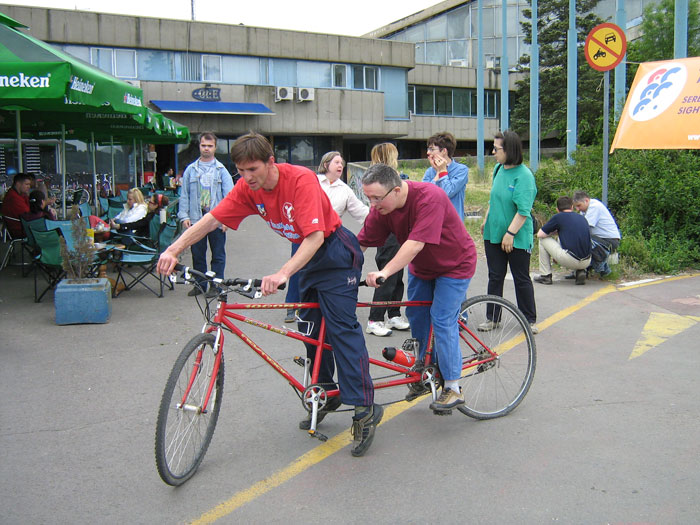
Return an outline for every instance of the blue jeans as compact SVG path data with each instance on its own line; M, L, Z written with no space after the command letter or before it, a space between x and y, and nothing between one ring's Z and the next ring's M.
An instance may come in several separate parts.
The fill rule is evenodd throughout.
M191 250L193 263L193 268L203 273L207 272L207 262L206 258L207 250L207 242L211 250L211 270L220 278L224 278L225 265L226 259L225 249L226 235L219 227L208 234L203 238L191 246ZM202 284L203 280L198 278L198 283Z
M461 377L462 361L459 340L458 315L470 283L470 279L458 279L446 277L439 277L433 280L424 280L415 276L409 270L407 295L409 301L434 301L431 307L407 307L405 311L411 326L412 336L420 342L420 359L424 359L427 347L431 321L435 340L435 350L441 374L445 380L456 380Z

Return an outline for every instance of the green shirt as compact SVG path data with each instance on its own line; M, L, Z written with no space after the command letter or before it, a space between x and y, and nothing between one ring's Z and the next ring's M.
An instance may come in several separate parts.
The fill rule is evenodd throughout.
M533 245L533 226L531 216L531 211L537 191L534 177L529 168L522 164L508 169L498 163L495 169L489 203L488 215L483 234L484 240L496 244L500 244L516 213L526 217L525 222L514 238L514 247L520 249L531 250Z

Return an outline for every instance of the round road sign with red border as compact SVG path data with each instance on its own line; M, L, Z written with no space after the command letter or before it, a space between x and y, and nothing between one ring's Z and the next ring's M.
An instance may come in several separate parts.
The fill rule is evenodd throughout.
M603 23L593 28L587 37L585 43L585 55L588 62L591 67L599 71L607 71L616 67L624 59L627 44L624 32L619 26L611 23Z

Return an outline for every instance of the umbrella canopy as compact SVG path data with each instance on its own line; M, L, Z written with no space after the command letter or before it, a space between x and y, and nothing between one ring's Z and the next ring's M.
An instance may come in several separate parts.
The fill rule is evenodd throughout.
M145 120L141 123L126 113L73 112L22 111L22 134L24 138L61 138L61 124L65 125L66 134L64 138L82 140L86 142L94 138L98 142L110 142L131 144L134 138L151 144L164 144L187 143L190 139L189 130L184 126L148 108L144 108ZM14 136L14 116L8 111L0 110L0 135Z
M15 27L7 26L9 18L3 15L0 19L0 108L13 110L74 111L83 112L87 109L102 112L117 112L133 115L136 120L144 121L146 114L142 90L116 78L99 69L92 66L18 30L16 21Z

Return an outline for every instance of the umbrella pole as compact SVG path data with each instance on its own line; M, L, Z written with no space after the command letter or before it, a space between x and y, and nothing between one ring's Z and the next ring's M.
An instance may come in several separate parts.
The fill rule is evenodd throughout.
M61 147L60 152L61 162L62 184L62 207L63 217L66 218L66 197L67 193L66 188L66 182L67 174L66 165L67 167L66 159L65 136L65 124L61 124Z
M134 137L133 140L133 148L134 168L134 179L136 182L137 178L137 156L136 141ZM136 183L135 185L132 187L136 187Z
M139 142L140 146L141 158L141 165L140 163L141 168L141 172L142 172L140 180L141 181L137 180L137 186L141 186L140 181L142 184L144 176L143 171L144 162L143 153L143 143L141 139Z
M93 184L94 200L95 206L97 206L98 198L97 184L96 153L96 146L94 136L94 132L91 132L92 157L93 171Z
M113 189L114 185L115 163L114 156L114 143L113 136L110 136L110 140L111 160L111 186Z
M17 147L18 169L18 173L22 173L24 171L23 166L22 142L21 135L21 119L20 110L16 110L16 121L17 143Z

